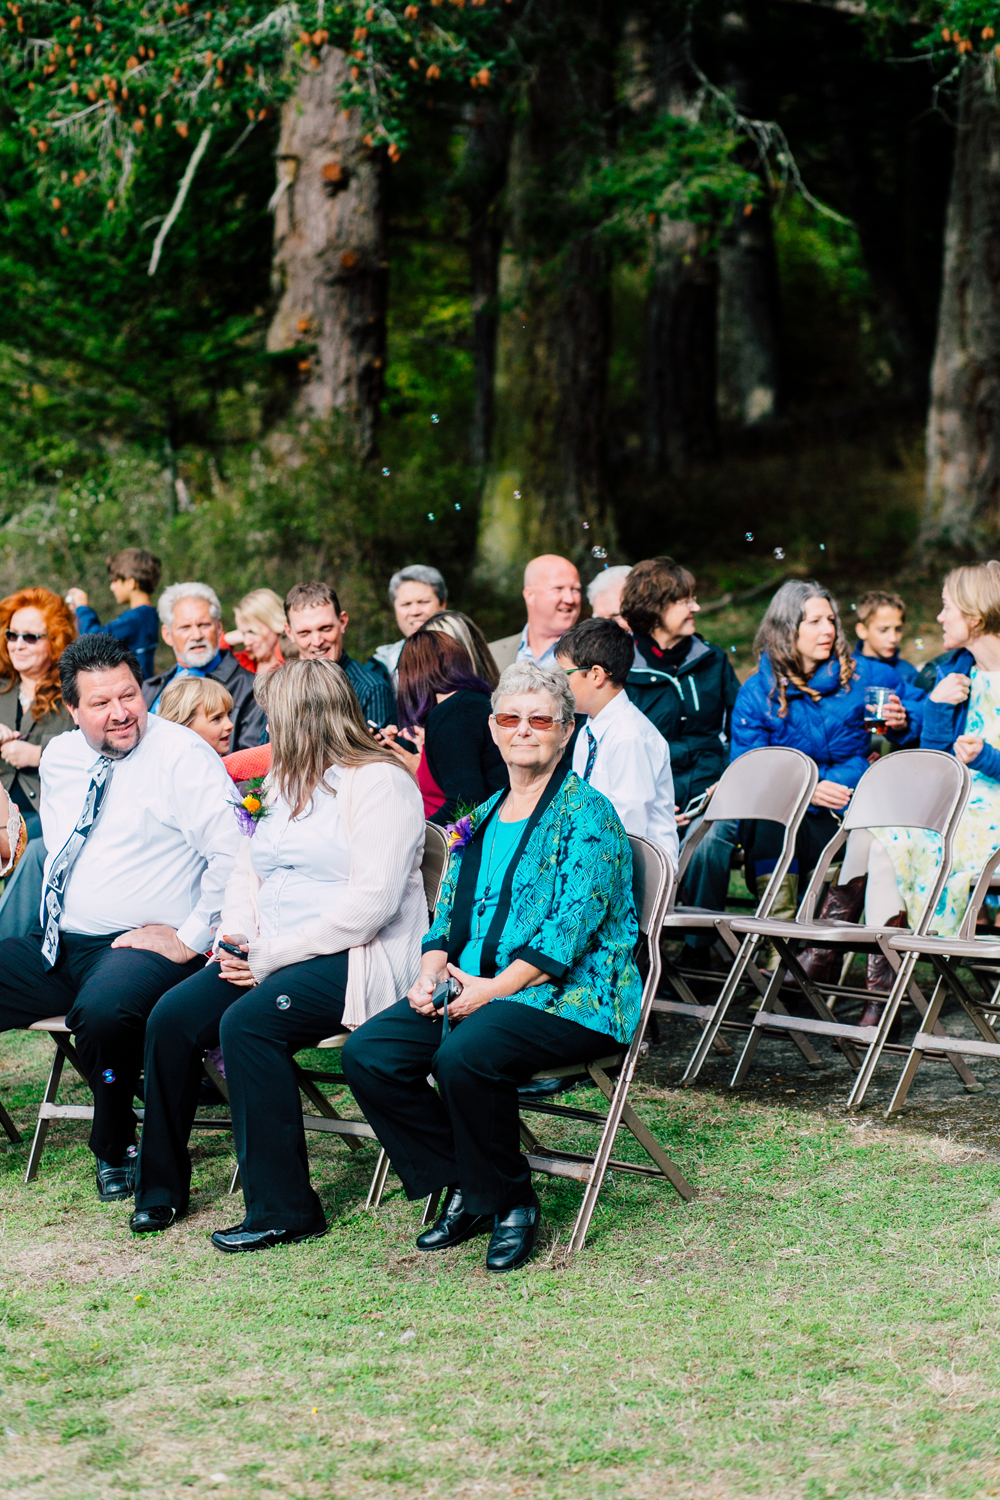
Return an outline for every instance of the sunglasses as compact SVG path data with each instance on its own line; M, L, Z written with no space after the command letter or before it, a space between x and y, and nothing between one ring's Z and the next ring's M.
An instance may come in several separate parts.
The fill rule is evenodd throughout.
M10 629L5 629L5 638L8 643L13 643L16 641L22 641L27 644L32 645L37 644L40 640L49 638L47 632L38 633L28 632L17 632Z
M555 724L561 724L565 720L549 715L535 714L527 717L526 721L532 729L545 732L552 729ZM498 726L507 729L517 728L524 721L521 716L513 713L498 712L494 716L495 721Z

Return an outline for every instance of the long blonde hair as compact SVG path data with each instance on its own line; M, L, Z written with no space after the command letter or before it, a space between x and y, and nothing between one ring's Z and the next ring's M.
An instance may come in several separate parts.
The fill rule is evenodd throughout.
M961 566L952 570L945 579L944 586L955 606L969 623L972 639L982 635L1000 635L1000 563L991 560L983 564Z
M334 764L348 769L373 762L399 766L395 756L375 741L363 717L355 691L341 666L324 658L296 660L254 680L254 696L267 715L272 750L270 782L297 817L318 790L331 790L324 781L325 772Z

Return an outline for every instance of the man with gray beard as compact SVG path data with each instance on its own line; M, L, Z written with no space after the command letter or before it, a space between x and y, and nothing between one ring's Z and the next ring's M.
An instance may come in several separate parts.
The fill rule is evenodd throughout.
M241 666L229 650L220 650L222 608L214 589L200 581L174 583L164 591L157 604L163 639L174 652L177 664L166 672L150 678L143 683L143 697L150 712L156 715L162 690L171 682L183 676L210 677L228 690L233 700L231 715L234 725L230 750L235 751L260 746L265 725L264 715L253 695L254 675Z

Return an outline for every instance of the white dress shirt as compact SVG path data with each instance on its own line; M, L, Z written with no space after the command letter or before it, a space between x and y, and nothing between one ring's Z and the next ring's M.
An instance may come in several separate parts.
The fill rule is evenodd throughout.
M643 836L663 848L676 869L679 856L679 844L674 809L675 801L668 743L644 714L629 700L623 689L594 717L589 718L576 739L572 767L582 779L586 768L590 744L588 729L597 741L597 753L588 783L611 801L627 833Z
M323 791L314 794L308 809L293 820L284 798L274 797L266 817L257 823L250 845L251 866L262 883L257 895L260 939L270 940L318 923L336 909L338 895L346 890L351 876L351 853L342 824L338 795ZM323 778L334 791L339 787L344 770L332 765Z
M236 790L219 757L192 729L149 715L143 739L128 756L114 762L111 780L97 821L70 870L59 927L66 932L91 935L112 934L155 922L175 928L181 941L197 953L208 950L241 837L233 806ZM94 767L101 757L78 730L55 737L44 750L40 763L42 832L47 852L44 874L69 838L81 814Z

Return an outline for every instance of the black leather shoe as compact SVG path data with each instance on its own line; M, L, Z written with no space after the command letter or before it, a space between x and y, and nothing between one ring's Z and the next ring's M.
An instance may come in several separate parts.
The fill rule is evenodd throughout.
M178 1218L177 1209L167 1206L153 1206L147 1209L136 1209L130 1217L129 1226L132 1232L136 1234L154 1233L164 1231Z
M461 1189L456 1187L448 1192L443 1209L435 1224L421 1234L416 1241L416 1247L422 1251L433 1251L459 1245L478 1235L485 1233L492 1227L492 1216L475 1215L465 1210Z
M269 1249L279 1245L291 1245L322 1237L328 1231L325 1224L304 1232L296 1233L280 1229L270 1229L257 1231L247 1230L241 1224L228 1229L214 1232L211 1236L211 1241L216 1248L225 1253L243 1253Z
M527 1261L533 1251L540 1221L540 1206L537 1198L534 1194L531 1201L514 1207L504 1216L496 1216L494 1229L487 1251L486 1266L488 1271L503 1272L514 1270Z
M117 1202L126 1200L134 1195L135 1175L135 1161L128 1159L119 1166L114 1166L98 1158L96 1162L96 1176L98 1195L101 1202Z

